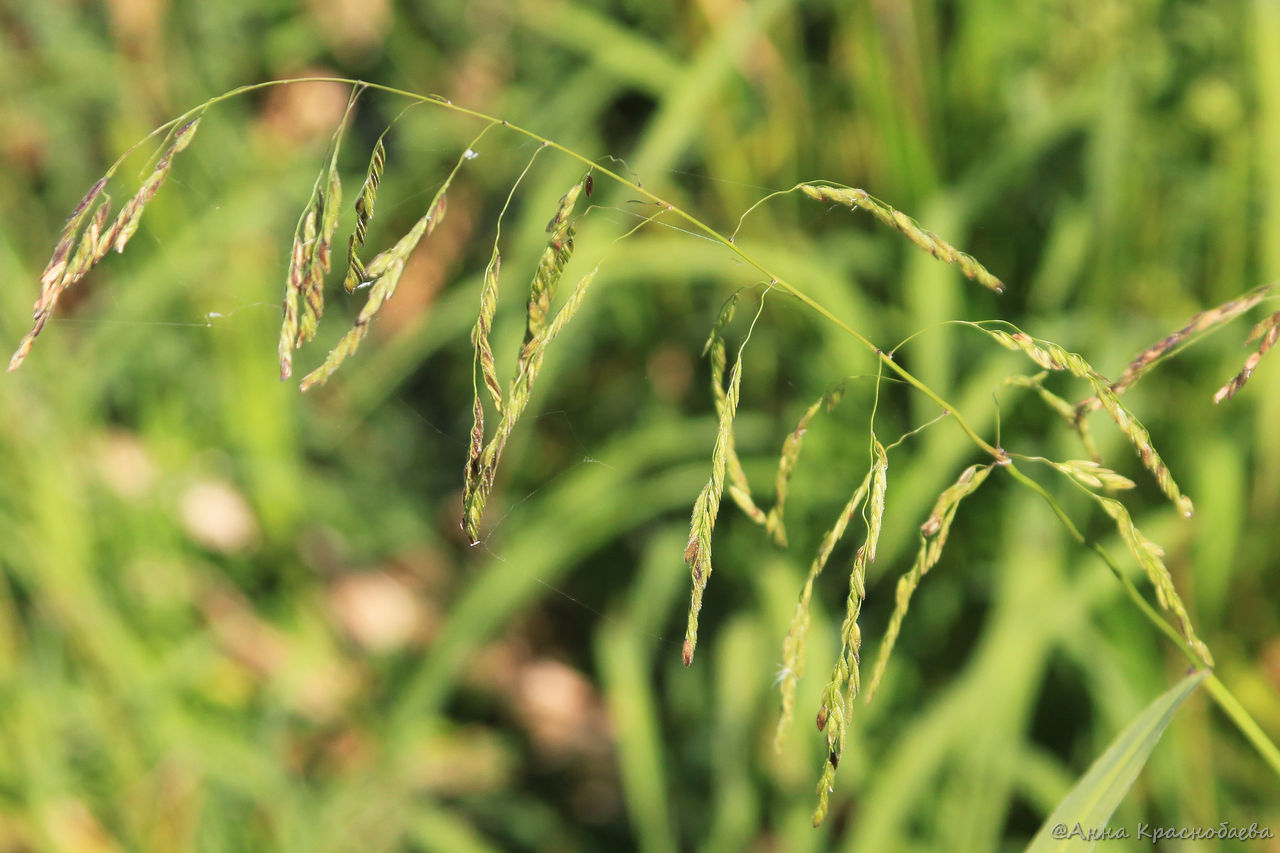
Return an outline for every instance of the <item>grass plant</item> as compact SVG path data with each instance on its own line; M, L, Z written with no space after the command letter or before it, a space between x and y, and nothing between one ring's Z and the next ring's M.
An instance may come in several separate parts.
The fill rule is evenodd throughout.
M116 162L73 209L41 278L33 324L8 364L11 371L22 365L66 292L81 282L112 248L122 253L177 160L216 107L231 99L290 84L341 84L351 93L294 232L286 277L278 348L281 379L291 377L297 350L314 339L322 319L333 240L342 221L340 152L353 124L374 92L408 100L411 106L479 124L478 134L461 152L412 227L390 246L367 259L378 193L396 172L396 157L388 152L395 121L378 134L352 212L343 282L346 292L367 291L352 325L300 384L305 391L329 382L360 347L418 251L432 252L431 236L445 219L447 194L488 133L517 135L568 160L580 172L556 203L530 280L512 378L504 390L498 378L499 349L494 332L504 255L501 223L534 161L515 179L494 227L490 261L481 279L473 331L471 428L458 521L470 545L482 544L503 456L532 400L548 349L581 313L618 252L656 222L673 224L709 242L740 266L743 278L714 321L703 353L709 360L715 424L710 473L694 499L684 559L692 580L681 658L685 668L693 665L712 569L734 559L712 554L724 494L779 547L799 538L785 529L782 514L796 483L804 436L819 413L837 406L849 381L871 382L873 401L866 435L852 439L866 446L865 473L832 486L850 497L828 523L802 585L790 593L796 602L781 651L779 745L795 712L820 577L854 521L858 529L829 676L812 716L825 739L812 824L823 824L854 723L856 698L875 698L892 667L891 652L911 624L909 606L928 573L946 565L954 522L962 512L978 512L996 477L1046 503L1067 534L1095 553L1116 577L1135 612L1201 673L1204 689L1263 761L1280 776L1280 752L1214 669L1214 661L1156 538L1141 530L1121 493L1133 493L1135 482L1118 471L1113 442L1085 426L1089 413L1101 409L1153 483L1184 519L1192 518L1194 506L1132 406L1121 402L1161 361L1274 296L1269 284L1201 312L1135 357L1114 381L1082 354L1002 320L946 320L1031 361L1042 372L1003 376L990 386L1029 388L1080 435L1079 451L1044 446L1014 453L1005 446L1024 446L1015 424L1003 423L994 438L968 405L955 405L946 389L907 365L902 346L888 347L784 273L785 265L762 261L748 251L749 240L724 233L626 173L531 130L445 100L346 78L303 78L245 86L209 100L158 128L146 139L159 142L153 168L112 221L107 189L124 159ZM808 406L782 444L775 470L772 507L752 490L737 438L744 390L753 375L751 340L769 305L780 300L799 305L849 338L865 355L848 370L875 369L862 380L845 379ZM894 510L898 454L920 430L958 430L969 442L962 464L918 526L918 554L897 581L893 607L865 690L861 670L867 578L881 544L886 513ZM764 200L774 203L790 193L826 205L832 216L861 211L996 295L1014 290L977 261L903 212L857 188L806 181ZM647 211L605 244L585 271L575 268L583 223L610 192L623 194ZM1212 399L1221 404L1240 393L1280 334L1280 313L1259 320L1248 339L1258 347ZM1108 516L1130 560L1140 568L1156 599L1153 606L1113 552L1079 515ZM928 416L925 425L903 431L882 423L881 400L906 390ZM735 323L736 310L752 303L750 323ZM565 296L557 293L568 270L577 283ZM1034 467L1049 475L1047 485L1026 473ZM615 640L608 654L628 654ZM498 424L486 430L487 412Z

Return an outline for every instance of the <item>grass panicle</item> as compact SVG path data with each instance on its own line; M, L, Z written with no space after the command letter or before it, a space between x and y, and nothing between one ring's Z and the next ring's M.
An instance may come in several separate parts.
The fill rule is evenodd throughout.
M199 126L201 116L198 111L195 116L172 129L166 140L167 145L148 176L134 195L126 202L109 228L105 225L110 213L110 198L104 191L115 166L95 183L77 205L65 224L52 256L42 273L40 293L34 305L32 329L23 337L8 366L9 371L15 371L26 358L54 310L63 292L81 280L113 248L121 254L138 227L144 210L167 179L175 157L189 146ZM89 211L100 195L102 199L91 215Z
M1046 370L1067 371L1088 383L1098 402L1129 440L1146 469L1153 475L1162 491L1175 505L1184 517L1190 518L1194 511L1191 499L1182 493L1168 468L1152 443L1150 434L1138 419L1120 401L1111 384L1080 355L1068 351L1056 344L1036 340L1018 329L1012 334L975 324L973 325L1010 350L1022 352Z
M498 305L502 218L535 156L512 188L499 218L473 330L473 415L463 493L462 528L475 545L505 446L528 405L548 347L578 314L601 265L581 276L558 310L554 310L561 278L574 253L576 205L581 194L592 195L592 174L615 181L658 210L618 240L667 212L682 222L683 228L719 245L770 282L764 294L776 287L828 320L869 351L905 385L937 404L992 461L968 467L939 496L921 529L916 559L896 583L894 607L865 690L863 684L861 611L865 602L867 567L875 560L885 512L889 451L871 431L870 468L823 537L808 570L783 647L777 744L793 718L798 682L803 671L815 584L854 518L862 517L867 536L852 558L839 645L815 720L827 743L813 824L824 821L846 742L853 703L860 695L869 702L878 691L916 588L941 557L959 506L1001 465L1021 485L1045 498L1069 532L1100 555L1147 619L1197 663L1213 663L1208 649L1196 634L1159 547L1136 527L1126 505L1105 493L1133 488L1133 482L1101 463L1084 417L1100 408L1117 424L1167 497L1188 517L1193 511L1138 419L1119 402L1119 395L1193 339L1234 319L1269 297L1280 284L1268 285L1192 317L1184 326L1138 354L1112 383L1076 353L1025 334L971 323L1003 346L1026 355L1045 372L1005 381L1033 391L1079 433L1089 458L1057 461L1031 456L1018 457L1047 464L1081 488L1105 511L1152 584L1168 620L1150 604L1102 547L1084 536L1050 493L1021 472L1011 456L982 437L952 405L857 330L802 290L787 283L724 235L626 177L540 135L434 96L424 97L374 84L343 80L353 91L294 232L289 258L279 350L282 378L291 375L295 350L314 338L325 308L323 291L344 192L337 165L340 146L357 97L367 89L378 89L485 123L415 224L391 247L364 261L368 233L386 164L388 127L376 138L356 201L343 284L348 294L367 285L369 293L351 328L301 384L303 391L324 382L357 350L382 307L393 297L412 254L445 216L450 185L484 133L497 126L583 163L589 174L562 196L546 229L548 237L530 281L523 334L509 385L499 383L491 338ZM764 296L730 363L726 333L738 302L736 293L723 306L706 342L717 425L710 474L693 503L685 558L692 584L682 659L689 666L696 650L699 617L712 568L712 538L725 492L779 545L787 544L784 511L805 434L820 411L836 406L844 388L836 388L808 407L782 445L775 480L775 505L767 511L755 502L735 445L734 424L740 400L746 348L764 309ZM123 158L92 186L70 214L41 277L33 324L9 364L10 371L22 363L61 297L112 249L123 251L180 153L191 143L205 109L223 99L290 81L274 81L225 93L153 132L167 134L150 173L113 219L107 185ZM813 181L767 196L743 214L743 218L767 199L799 190L812 199L866 211L966 277L999 294L1005 286L978 261L937 236L902 212L856 188ZM1259 342L1238 375L1216 392L1217 403L1236 395L1280 338L1279 311L1256 324L1248 340ZM1261 754L1280 768L1280 754L1220 682L1214 697ZM1092 396L1074 405L1044 387L1049 372L1065 372L1087 383ZM497 416L491 436L485 428L486 396Z
M168 147L158 160L152 172L145 180L135 195L124 205L111 229L109 240L117 253L121 253L137 229L143 212L168 177L174 157L186 149L192 141L200 123L199 115L175 129L168 141Z
M516 192L544 147L539 146L513 184L497 217L494 239L489 261L484 272L479 313L470 338L474 350L473 369L473 424L464 480L464 496L470 496L474 493L482 475L481 462L484 449L485 427L485 412L475 373L479 372L497 413L501 416L505 407L502 389L497 376L496 362L490 339L498 302L501 264L500 247L503 221ZM464 511L469 501L464 497ZM462 526L466 529L465 518Z
M961 251L924 228L904 213L873 197L861 189L820 184L802 184L799 189L810 198L825 202L831 202L865 210L886 225L899 231L915 244L943 262L958 267L965 276L998 294L1004 292L1004 284L973 257Z
M531 283L526 313L526 331L517 366L518 373L526 372L530 361L539 350L537 344L547 324L551 304L565 265L573 254L575 230L570 215L582 190L582 182L577 182L559 200L556 212L548 223L545 230L550 235Z
M339 216L342 197L342 187L338 164L342 139L357 97L362 89L354 89L343 116L333 135L330 145L330 154L326 168L318 179L314 188L310 208L304 216L304 239L308 248L309 261L303 298L303 313L295 345L299 347L313 339L324 309L324 278L331 268L332 242Z
M1265 355L1280 339L1280 312L1276 312L1255 325L1246 341L1260 340L1257 350L1248 357L1240 372L1216 392L1213 399L1215 403L1220 403L1231 398L1242 389L1258 366Z
M501 413L503 409L503 395L496 371L496 363L490 341L493 320L496 314L499 291L501 260L500 247L503 221L516 192L544 148L539 146L514 182L498 215L491 255L483 277L480 311L471 335L471 342L475 352L475 363L487 388L496 411Z
M578 281L572 293L552 320L547 319L559 280L574 249L574 229L571 214L582 189L580 181L561 197L556 212L546 227L549 237L530 284L530 294L526 309L526 333L518 354L516 370L505 399L494 396L500 418L493 437L485 444L482 406L479 389L475 390L473 434L466 467L466 481L463 498L463 529L471 543L479 542L479 528L505 445L527 405L547 347L563 330L576 314L599 267L593 268ZM485 277L480 312L473 336L482 370L488 347L488 334L497 298L497 247ZM488 359L492 364L492 354L489 350ZM484 384L491 384L487 375Z
M993 464L967 467L955 482L941 493L930 516L921 526L921 542L913 566L898 582L895 594L895 607L879 649L870 684L866 692L867 702L873 698L878 689L887 667L888 661L901 629L912 595L923 577L939 560L946 543L951 525L961 501L976 491L990 474Z
M723 493L728 462L728 448L733 444L733 423L738 405L743 367L743 353L764 305L763 298L748 331L740 345L725 388L723 404L718 404L718 429L712 456L712 473L695 501L691 517L690 535L683 559L691 572L692 590L685 637L682 649L682 659L685 666L691 665L696 647L699 615L705 590L712 570L711 540ZM718 351L723 354L723 332L733 316L735 298L731 297L722 310L704 349L713 359L713 374L718 371L714 363Z

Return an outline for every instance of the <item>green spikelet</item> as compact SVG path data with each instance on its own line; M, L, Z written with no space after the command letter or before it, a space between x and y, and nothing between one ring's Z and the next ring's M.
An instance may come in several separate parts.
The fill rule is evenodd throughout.
M884 224L897 230L918 246L945 263L958 267L966 277L997 293L1003 293L1005 285L972 256L960 251L931 232L923 228L904 213L871 196L862 189L811 184L804 184L799 187L804 194L819 201L832 202L867 211Z
M355 204L356 221L348 242L348 269L344 281L344 288L349 294L369 279L359 255L366 241L368 225L374 214L377 191L385 165L386 151L384 141L387 130L375 142L365 180Z
M527 405L547 347L575 316L598 269L591 270L578 281L573 292L553 318L548 320L552 299L566 264L572 255L574 231L570 215L583 186L578 182L560 199L556 212L547 226L549 237L530 285L530 295L526 309L526 333L518 354L516 371L505 398L501 395L493 365L493 357L488 338L497 301L499 258L496 247L485 276L480 312L472 336L484 382L501 416L492 439L484 443L483 408L478 388L475 395L472 440L466 466L462 526L470 542L479 542L480 525L505 445Z

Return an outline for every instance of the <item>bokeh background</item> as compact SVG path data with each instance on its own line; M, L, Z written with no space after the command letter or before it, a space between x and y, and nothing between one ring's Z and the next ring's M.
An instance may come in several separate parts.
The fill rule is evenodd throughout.
M499 207L534 146L490 133L451 191L448 219L418 254L364 347L325 388L303 395L276 376L275 347L290 236L347 95L340 86L275 88L212 110L123 256L109 258L65 299L24 369L0 380L0 850L440 850L1018 850L1107 742L1186 665L1135 612L1104 567L1068 540L1047 509L997 476L963 507L945 557L919 590L881 696L855 713L827 824L809 826L825 745L810 722L835 652L853 542L841 546L819 588L796 725L777 753L772 747L781 641L815 545L865 471L873 382L852 377L842 406L810 429L787 511L791 548L780 551L726 502L695 665L681 667L688 509L707 475L715 428L701 346L724 297L759 281L719 246L669 228L650 228L611 249L583 313L550 353L529 413L509 446L481 546L467 547L457 525L471 403L469 332ZM63 218L114 157L162 121L233 86L286 76L340 73L447 98L527 126L631 175L726 231L762 195L817 177L865 187L977 256L1010 285L996 298L863 218L790 196L764 204L743 226L741 244L883 346L924 328L900 358L1009 449L1079 458L1073 438L1031 397L999 386L1029 364L945 320L1002 317L1084 354L1108 374L1193 314L1280 274L1280 4L1255 2L699 0L695 2L53 1L0 5L0 341L16 346ZM1226 682L1274 739L1280 735L1280 428L1280 366L1265 363L1237 401L1214 407L1210 396L1247 356L1245 319L1166 363L1127 395L1200 511L1180 520L1103 422L1095 425L1106 459L1141 483L1132 500L1138 525L1159 542ZM1202 695L1184 706L1111 825L1268 825L1280 835L1280 781ZM809 402L840 379L874 373L874 361L830 325L773 293L747 350L738 446L765 504L780 443ZM977 451L945 421L908 440L892 458L885 532L862 617L868 662L932 501ZM387 246L416 218L478 126L424 107L406 115L393 136L370 245ZM521 332L524 286L557 198L583 169L547 151L538 158L504 222L504 295L496 336L504 376ZM374 138L404 102L373 95L362 101L341 160L351 200ZM599 248L646 210L600 179L580 249ZM928 402L886 385L875 425L888 440L938 415ZM335 292L319 341L298 358L315 365L362 301ZM1045 478L1082 524L1124 555L1106 520L1059 482ZM121 171L114 197L133 192L146 152Z

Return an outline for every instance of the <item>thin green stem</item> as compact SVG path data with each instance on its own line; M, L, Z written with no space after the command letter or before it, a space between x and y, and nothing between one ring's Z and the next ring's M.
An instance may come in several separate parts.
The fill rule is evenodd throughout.
M1053 496L1038 483L1019 470L1010 459L1004 465L1013 478L1043 498L1072 537L1098 555L1121 584L1129 598L1151 623L1173 643L1196 668L1209 670L1210 674L1204 683L1211 697L1273 770L1280 776L1280 750L1238 700L1213 672L1210 666L1198 656L1176 629L1150 604L1102 545L1083 534Z
M1226 686L1211 672L1204 684L1206 689L1222 711L1226 714L1255 749L1278 775L1280 775L1280 750Z

